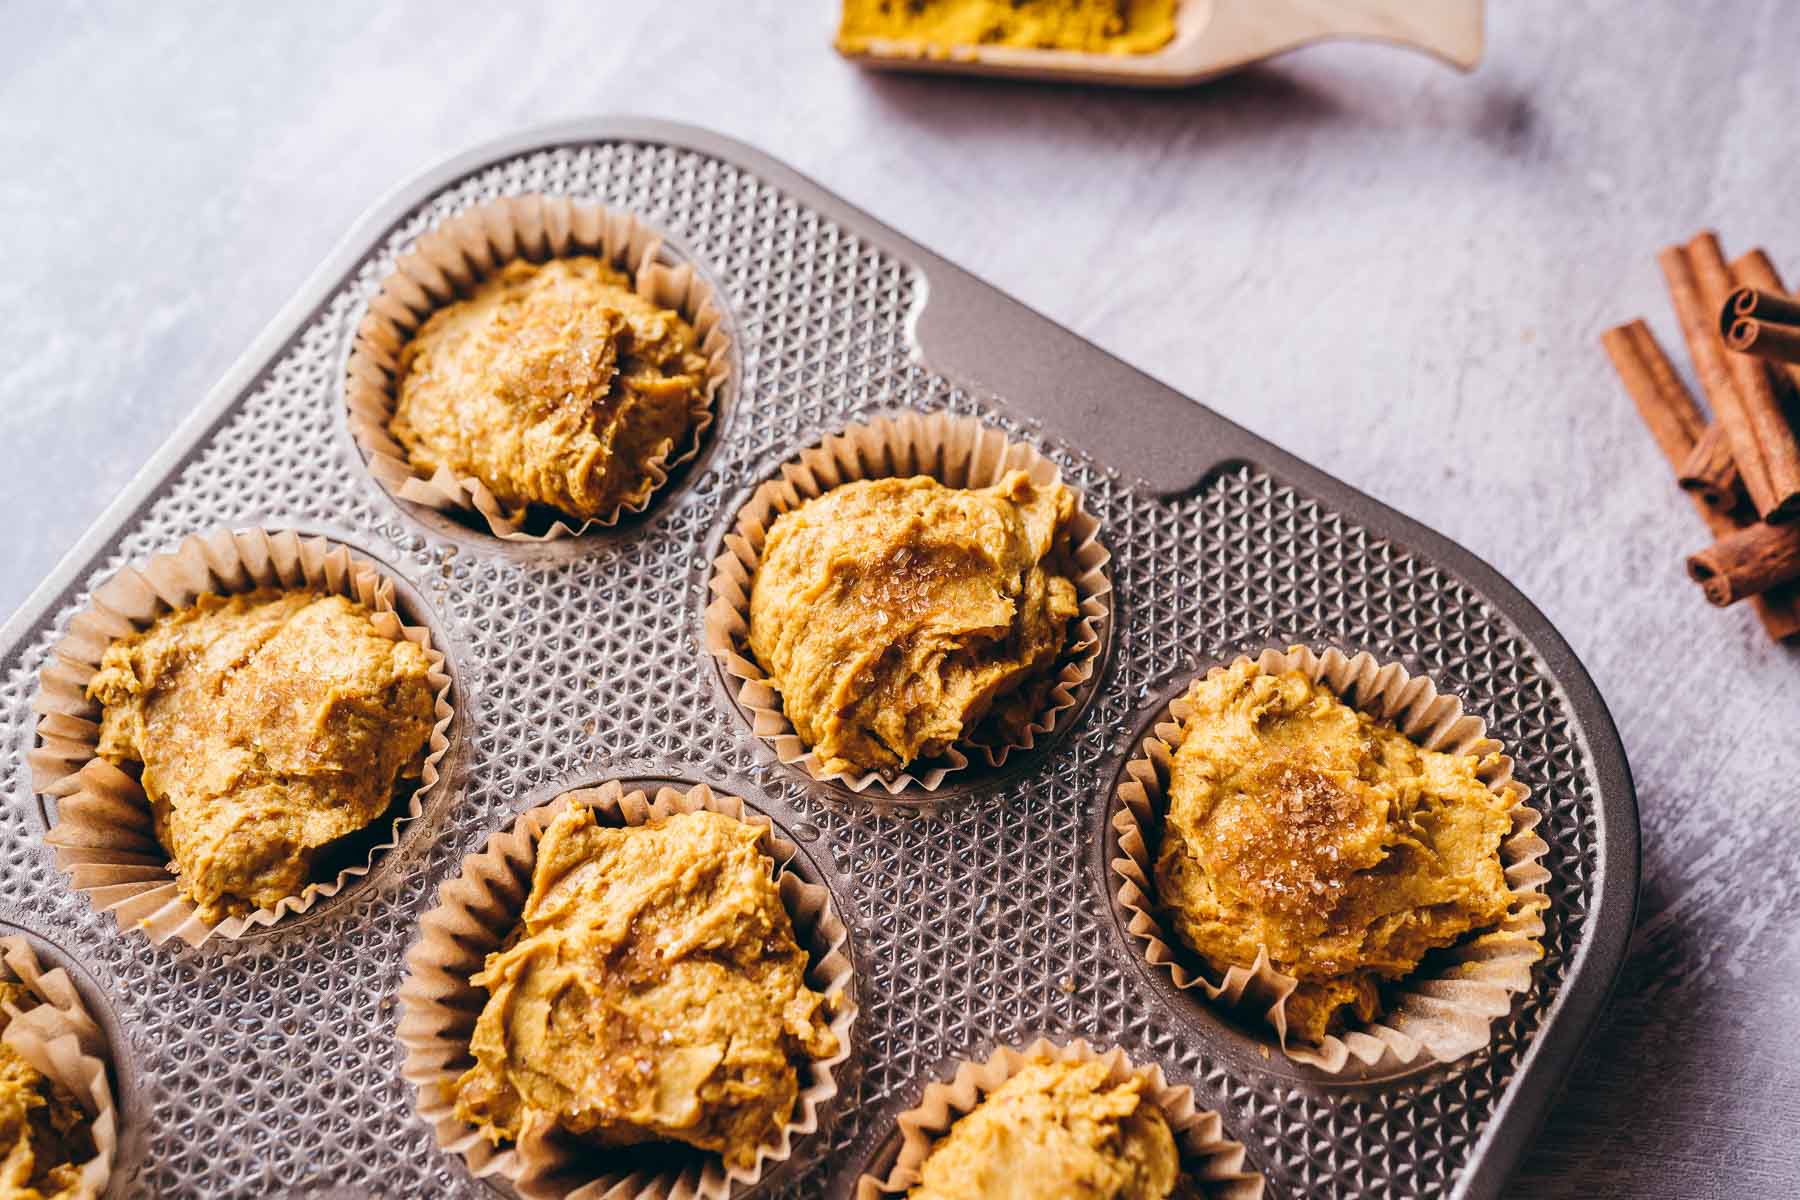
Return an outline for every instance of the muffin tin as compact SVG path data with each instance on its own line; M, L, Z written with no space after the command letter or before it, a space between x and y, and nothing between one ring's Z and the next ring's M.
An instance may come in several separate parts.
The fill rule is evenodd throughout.
M555 791L614 778L703 782L746 797L800 842L849 923L861 1006L854 1057L835 1109L765 1194L842 1196L896 1148L894 1119L955 1062L1044 1036L1121 1047L1217 1109L1275 1195L1498 1195L1600 1010L1622 959L1636 902L1638 823L1629 772L1603 702L1562 638L1506 580L1459 548L1188 401L874 222L770 158L700 129L606 119L533 131L465 154L406 185L360 224L0 634L0 725L10 817L0 832L0 911L83 967L117 1014L125 1149L115 1178L118 1195L467 1196L493 1194L417 1120L394 1034L403 958L440 883L499 826ZM1168 699L1210 664L1292 642L1368 651L1428 675L1486 719L1546 816L1547 948L1533 985L1482 1052L1452 1065L1344 1086L1288 1061L1160 980L1126 937L1109 881L1106 819L1121 768ZM448 654L458 696L444 783L420 819L360 883L310 912L234 943L156 948L90 911L41 845L47 813L29 774L37 672L67 619L113 571L207 529L262 525L327 535L375 561L400 581L400 605ZM908 409L967 412L1054 458L1100 519L1118 605L1105 662L1080 711L1043 744L921 806L850 795L772 760L699 640L711 560L741 503L785 459L853 420ZM526 547L390 499L369 474L345 427L342 380L352 330L395 256L439 220L484 199L536 191L571 195L643 213L718 287L740 361L708 442L640 517L609 531Z

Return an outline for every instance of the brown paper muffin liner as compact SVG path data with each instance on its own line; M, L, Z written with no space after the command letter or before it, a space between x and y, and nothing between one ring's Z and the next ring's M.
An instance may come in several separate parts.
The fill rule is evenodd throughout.
M96 1156L79 1166L78 1196L95 1197L105 1192L118 1151L118 1116L107 1070L108 1049L105 1037L66 971L59 967L44 971L27 939L17 935L0 938L0 979L17 980L41 1002L23 1013L10 1009L3 1042L44 1076L71 1094L86 1112Z
M406 1053L401 1073L417 1088L417 1110L444 1149L461 1154L475 1177L500 1176L528 1200L588 1200L626 1196L641 1200L721 1200L737 1185L750 1186L791 1155L793 1140L818 1130L821 1110L839 1090L833 1070L849 1058L856 1012L846 929L827 890L783 869L777 877L781 898L794 923L796 938L813 959L806 983L827 996L839 1052L804 1069L795 1114L776 1143L764 1145L750 1168L727 1168L718 1156L695 1153L696 1161L665 1170L606 1171L603 1151L557 1130L500 1149L455 1116L454 1084L474 1062L468 1045L487 996L470 981L517 924L530 888L538 841L551 822L570 804L590 805L603 825L635 826L687 812L714 811L755 826L764 834L758 847L780 865L792 860L798 848L777 834L768 819L747 808L743 800L697 784L685 792L662 786L654 797L611 780L598 787L575 790L521 814L509 828L494 832L481 852L465 858L458 877L443 884L438 905L422 918L420 937L407 955L408 974L399 991L402 1010L397 1036Z
M1111 863L1118 886L1116 899L1129 915L1128 927L1151 964L1169 972L1177 988L1197 990L1219 1005L1249 1011L1273 1025L1280 1048L1291 1059L1333 1074L1372 1074L1430 1061L1451 1063L1488 1045L1491 1022L1510 1013L1513 997L1530 989L1533 966L1540 959L1549 874L1539 861L1548 845L1534 832L1541 815L1525 803L1529 791L1513 778L1511 757L1499 755L1478 773L1484 783L1508 802L1513 828L1499 848L1513 901L1506 919L1442 952L1442 966L1406 977L1377 1021L1327 1038L1317 1047L1288 1042L1285 1005L1298 980L1274 968L1264 951L1250 968L1231 966L1217 983L1204 974L1205 962L1182 944L1157 900L1153 871L1173 756L1191 711L1184 695L1176 699L1127 767L1112 820L1122 855ZM1463 712L1460 699L1440 694L1430 680L1361 652L1351 659L1335 648L1318 655L1303 646L1285 651L1265 650L1254 662L1265 674L1297 670L1330 688L1352 706L1388 722L1426 750L1488 756L1501 750L1480 718Z
M33 703L40 745L29 754L35 792L55 799L55 816L45 838L76 889L86 894L97 912L111 912L122 930L140 928L155 945L174 937L196 947L214 936L235 940L254 928L271 926L287 914L304 912L372 869L376 857L396 846L401 826L420 815L425 797L439 781L438 765L449 746L446 731L453 715L443 654L431 645L428 629L404 624L394 606L394 586L374 565L329 540L283 531L223 529L186 538L174 552L153 556L138 567L127 566L95 591L87 608L72 618L68 632L53 648ZM430 659L436 718L419 782L391 834L370 850L368 859L271 906L209 924L179 891L168 851L157 840L150 803L136 777L97 756L100 707L86 698L86 688L111 642L149 626L159 615L192 604L202 593L239 594L260 587L318 590L356 600L371 610L373 624L384 636L421 645Z
M1170 1085L1159 1066L1138 1067L1118 1048L1099 1053L1081 1039L1064 1046L1041 1038L1023 1050L1001 1047L983 1063L961 1062L948 1082L928 1083L918 1106L898 1116L901 1144L898 1156L885 1180L865 1173L858 1181L856 1200L876 1200L885 1195L902 1194L919 1182L922 1167L938 1139L994 1091L1036 1060L1046 1058L1065 1063L1105 1062L1108 1072L1106 1082L1109 1087L1135 1077L1145 1081L1145 1094L1164 1115L1175 1138L1183 1172L1198 1185L1200 1194L1210 1200L1259 1200L1265 1187L1261 1175L1245 1170L1245 1147L1226 1137L1219 1113L1197 1108L1190 1087Z
M548 541L616 524L623 514L643 511L674 469L695 457L716 415L716 401L730 374L730 346L720 301L692 265L662 262L663 236L628 213L535 194L499 199L458 214L420 237L411 251L400 256L357 329L346 371L345 391L349 428L373 475L394 496L436 509L478 515L496 537L518 541ZM402 348L433 311L468 295L479 282L505 264L521 259L537 262L578 254L598 256L630 275L635 291L662 307L678 311L693 328L708 365L704 388L692 411L687 437L649 464L650 488L640 497L574 526L572 516L556 520L545 533L526 532L524 512L509 512L483 482L442 469L428 476L412 467L406 451L387 430L397 402L397 375Z
M820 782L834 781L860 793L878 784L895 796L911 788L935 791L951 773L969 766L969 758L955 745L939 761L915 763L913 771L826 772L782 710L780 694L749 650L750 590L771 525L777 517L843 484L859 480L927 475L952 488L979 488L994 485L1009 470L1024 469L1039 487L1060 481L1060 468L1033 449L969 417L908 412L845 428L781 467L781 478L763 483L740 511L715 566L704 621L704 644L736 685L736 699L751 716L754 733L771 744L780 762L799 765ZM1106 569L1111 556L1098 539L1099 521L1087 511L1080 490L1076 491L1076 509L1069 528L1070 557L1080 608L1058 670L1044 690L1041 712L1015 740L986 743L972 739L963 743L993 767L1002 766L1013 751L1028 751L1073 708L1080 690L1097 668L1114 601Z

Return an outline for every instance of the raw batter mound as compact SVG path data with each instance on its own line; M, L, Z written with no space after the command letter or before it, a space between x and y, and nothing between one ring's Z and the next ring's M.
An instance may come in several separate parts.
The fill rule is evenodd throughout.
M559 814L540 839L529 896L515 938L471 980L489 994L471 1039L476 1064L457 1081L456 1113L497 1144L554 1124L607 1146L673 1140L720 1154L730 1166L749 1166L790 1120L799 1091L798 1064L835 1054L838 1041L827 1025L826 998L805 985L806 962L754 827L720 814L698 811L627 829L599 827L590 808L576 805Z
M366 608L341 596L263 589L226 598L209 594L109 646L87 694L104 706L98 754L115 765L142 764L141 783L151 805L157 837L173 859L181 891L210 923L302 892L319 849L370 824L390 808L399 781L419 776L434 719L427 652L411 642L389 639L376 629Z
M74 1097L43 1075L7 1045L0 1043L0 1197L4 1200L73 1200L81 1194L79 1166L96 1155L86 1114ZM36 996L18 982L0 981L0 1003L25 1012L39 1004ZM12 1021L10 1015L0 1006L0 1032Z
M695 332L681 317L632 291L627 277L595 257L570 257L540 265L516 260L480 284L472 296L434 312L403 349L391 432L417 467L478 479L514 516L537 504L581 520L646 500L653 486L650 463L667 456L689 428L703 392L706 360L694 347Z
M1149 53L1164 46L1174 37L1177 0L845 0L837 46L848 53L866 52L872 40L922 43L928 53L943 54L952 47L981 45L1121 54Z
M993 488L956 490L923 476L858 481L841 486L781 516L772 524L752 588L749 627L751 648L781 694L784 712L828 772L896 768L943 752L990 717L1007 729L1021 727L1041 708L1041 684L1063 650L1068 621L1078 613L1075 586L1060 570L1075 494L1060 484L1040 489L1024 471L1012 471Z
M1300 980L1285 1009L1290 1036L1315 1044L1350 1018L1366 1023L1381 1010L1380 982L1406 977L1429 951L1501 922L1512 903L1498 848L1511 828L1506 802L1479 779L1477 758L1423 750L1398 730L1348 706L1328 689L1295 670L1272 676L1240 662L1218 676L1195 682L1168 789L1169 807L1155 871L1159 896L1183 941L1217 969L1252 965L1264 946L1275 968Z
M1042 1059L1032 1062L957 1122L923 1162L920 1182L909 1191L910 1200L1152 1200L1192 1195L1180 1173L1177 1149L1165 1116L1142 1093L1143 1081L1135 1078L1107 1087L1104 1063L1068 1064Z

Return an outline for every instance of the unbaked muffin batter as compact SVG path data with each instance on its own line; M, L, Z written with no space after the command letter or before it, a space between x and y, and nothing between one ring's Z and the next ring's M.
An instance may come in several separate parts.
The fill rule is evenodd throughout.
M1061 483L1038 488L1024 471L1013 471L990 489L956 489L924 476L847 483L781 516L772 524L752 588L749 627L751 649L782 694L784 712L827 771L884 770L942 753L990 716L1009 730L1030 720L1041 699L1040 685L1063 649L1068 622L1077 612L1076 589L1061 565L1076 498Z
M273 904L304 889L317 851L368 825L389 808L400 780L418 778L434 719L428 656L420 646L381 635L364 607L342 596L265 589L228 597L209 594L109 646L87 693L104 706L98 753L116 765L142 764L141 783L151 805L158 839L173 858L181 892L207 921Z
M71 1200L81 1194L79 1166L96 1155L86 1113L75 1098L45 1076L11 1048L0 1041L0 1198L7 1200ZM25 1012L40 1003L31 991L15 981L0 981L0 1032L11 1020L4 1006L8 1005Z
M1349 1017L1366 1022L1380 1011L1380 983L1408 975L1428 951L1500 922L1512 903L1498 849L1511 827L1506 803L1478 778L1478 759L1424 750L1397 730L1346 705L1328 688L1295 671L1272 675L1244 662L1192 686L1193 711L1174 757L1165 826L1155 870L1158 893L1182 940L1217 968L1252 965L1264 946L1275 968L1300 980L1285 1009L1290 1036L1315 1044Z
M646 499L653 485L649 464L665 457L687 432L702 395L706 365L687 321L632 291L628 277L595 257L569 257L542 265L515 260L478 286L471 297L435 311L401 351L396 407L388 428L416 467L478 479L515 515L537 504L582 520Z
M1192 1194L1180 1172L1178 1152L1166 1117L1143 1093L1143 1080L1135 1077L1109 1086L1104 1063L1071 1064L1041 1059L1029 1064L958 1120L922 1163L920 1182L909 1191L910 1200L1155 1200Z
M748 1166L790 1119L798 1096L800 1064L836 1053L838 1040L827 1025L826 998L805 985L806 962L754 827L720 814L699 811L628 829L598 826L591 808L575 805L558 815L541 837L529 895L514 939L471 980L489 994L470 1041L476 1064L457 1081L456 1113L496 1143L554 1124L605 1145L677 1140L721 1155L729 1165Z

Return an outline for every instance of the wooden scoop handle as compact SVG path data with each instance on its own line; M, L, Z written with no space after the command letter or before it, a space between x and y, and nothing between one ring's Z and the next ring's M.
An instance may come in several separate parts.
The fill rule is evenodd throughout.
M1365 38L1416 48L1467 71L1480 62L1484 43L1483 0L1209 0L1212 11L1196 49L1204 48L1208 68L1228 68L1321 40L1337 38Z

